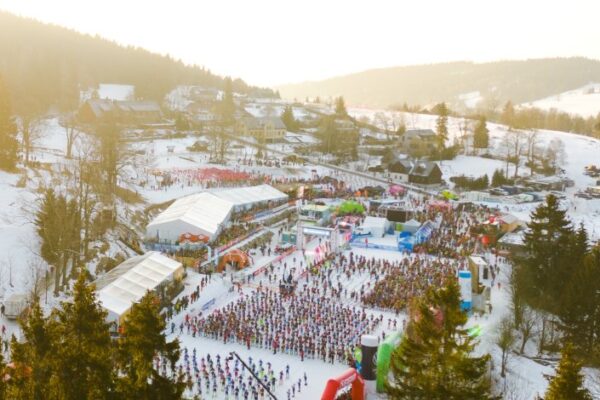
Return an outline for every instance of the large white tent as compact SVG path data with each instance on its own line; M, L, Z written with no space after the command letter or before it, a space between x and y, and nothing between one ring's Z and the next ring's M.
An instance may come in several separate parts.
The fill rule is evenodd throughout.
M210 192L216 196L233 204L234 208L238 209L251 206L258 203L262 203L270 201L280 201L285 200L289 197L284 193L276 189L269 185L264 184L256 186L248 187L231 188L219 190L217 189Z
M163 283L171 281L177 277L181 277L183 273L183 267L181 263L165 256L158 252L149 252L145 254L128 259L94 282L98 300L104 309L108 311L108 321L115 321L120 322L121 317L126 314L133 304L138 302L149 291L153 291Z
M220 232L223 223L227 220L232 210L233 205L230 201L224 200L211 193L204 192L197 194L191 195L177 200L164 211L151 221L146 230L146 237L155 237L161 240L165 239L174 242L178 240L180 235L187 233L198 235L207 235L211 240Z
M284 193L268 185L258 185L260 186L220 189L216 189L192 195L179 199L160 214L146 227L146 238L156 238L161 241L167 241L173 243L177 242L182 234L204 235L213 240L229 220L230 215L233 210L239 210L260 203L266 203L270 201L281 201L286 200L288 196Z

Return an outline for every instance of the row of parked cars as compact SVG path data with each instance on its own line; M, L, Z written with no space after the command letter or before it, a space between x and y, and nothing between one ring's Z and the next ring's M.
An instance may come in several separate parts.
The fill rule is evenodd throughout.
M593 187L589 187L583 191L579 191L574 195L577 197L590 200L593 199L600 199L600 185Z

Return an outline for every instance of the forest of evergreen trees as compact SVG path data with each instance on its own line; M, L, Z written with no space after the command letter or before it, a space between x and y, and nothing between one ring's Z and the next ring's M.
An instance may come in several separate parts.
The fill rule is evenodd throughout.
M118 83L136 85L136 97L160 101L166 93L179 84L192 84L223 88L225 84L223 78L202 67L186 65L180 61L139 48L120 46L113 42L97 37L81 34L71 30L0 12L0 71L11 93L14 111L18 114L29 113L35 115L45 112L51 107L56 107L60 110L70 110L78 105L79 91L101 83ZM249 86L239 78L232 82L235 92L272 96L274 91Z

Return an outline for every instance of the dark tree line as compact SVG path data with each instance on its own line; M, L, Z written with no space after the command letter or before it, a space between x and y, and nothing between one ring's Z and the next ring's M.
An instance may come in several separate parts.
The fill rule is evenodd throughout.
M0 169L7 170L12 170L15 168L18 158L18 141L17 136L18 130L13 116L10 95L0 74Z
M573 344L575 352L587 362L597 364L600 360L600 282L597 278L600 274L600 249L598 245L590 248L587 231L583 226L574 227L555 196L549 195L544 203L533 212L525 236L526 255L517 259L515 284L517 293L527 304L554 317L544 325L553 324L557 326L562 334L563 339ZM540 338L542 350L547 339L543 327Z
M140 48L120 46L113 42L53 25L45 24L29 19L19 17L0 11L0 74L4 75L12 94L12 100L17 114L45 112L49 107L57 107L62 110L70 110L77 106L80 90L102 83L119 83L135 85L137 97L160 101L168 91L179 84L194 84L220 88L225 88L225 80L202 67L187 65L170 57L155 54ZM274 91L249 86L239 78L231 82L235 92L275 96Z
M158 302L154 295L149 293L138 303L134 305L123 323L123 335L117 339L111 339L105 311L98 305L93 287L85 283L84 273L80 275L74 286L72 301L64 301L47 316L43 313L38 298L34 300L27 318L21 321L23 340L18 341L13 336L10 347L10 364L0 363L3 378L0 384L0 399L44 400L117 399L153 399L164 400L181 398L185 387L182 379L175 371L175 364L179 357L179 341L167 342L164 334L165 322L159 311ZM160 376L153 365L154 358L159 356L168 359L173 378Z

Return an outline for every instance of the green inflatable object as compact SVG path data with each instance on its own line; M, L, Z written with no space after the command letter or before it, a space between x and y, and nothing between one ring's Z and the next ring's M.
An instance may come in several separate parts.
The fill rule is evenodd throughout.
M377 353L377 362L376 385L377 392L381 393L385 391L384 384L385 380L387 377L389 370L390 361L392 352L399 344L402 337L401 332L393 332L387 336L385 340L379 345Z
M351 215L364 214L365 210L364 206L356 201L353 201L349 200L351 201L346 201L339 206L338 209L338 215L342 216L345 215Z

